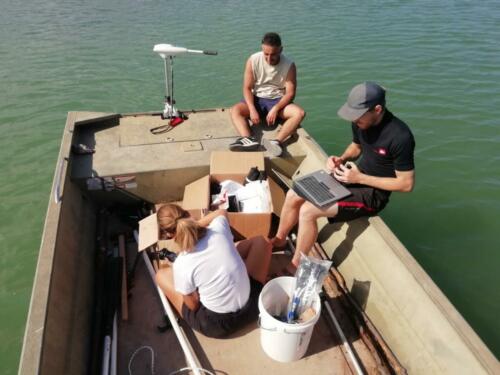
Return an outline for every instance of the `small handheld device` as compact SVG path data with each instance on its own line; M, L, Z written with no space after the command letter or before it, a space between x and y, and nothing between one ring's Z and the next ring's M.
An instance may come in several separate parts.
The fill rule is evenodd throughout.
M159 258L163 260L163 259L167 259L171 262L173 263L176 259L177 258L177 254L165 248L164 248L159 251Z

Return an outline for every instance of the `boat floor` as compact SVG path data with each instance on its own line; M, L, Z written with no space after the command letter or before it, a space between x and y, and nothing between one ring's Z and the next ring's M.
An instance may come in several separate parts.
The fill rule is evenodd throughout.
M321 317L315 326L309 347L303 359L290 363L281 363L268 358L261 348L259 328L256 323L250 325L240 332L226 339L218 339L208 338L190 329L181 319L180 324L194 351L202 368L217 374L253 374L257 373L270 374L304 374L308 373L327 374L355 374L347 358L342 342L324 308ZM133 286L129 300L129 320L119 322L118 373L127 373L130 360L136 350L143 346L150 346L154 351L154 361L155 373L168 374L188 365L172 328L162 333L156 327L164 324L162 307L154 285L141 258L136 267ZM335 296L330 296L329 301L346 337L354 348L357 356L368 374L390 373L387 369L380 365L380 359L365 345ZM133 375L151 374L151 353L147 350L141 350L134 358L131 368ZM271 273L289 261L289 256L284 254L273 254Z

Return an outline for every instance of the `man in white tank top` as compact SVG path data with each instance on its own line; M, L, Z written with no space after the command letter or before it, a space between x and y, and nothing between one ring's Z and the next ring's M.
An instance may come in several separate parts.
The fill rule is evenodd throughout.
M300 124L305 115L304 109L293 103L296 91L296 65L282 53L281 39L277 33L266 33L262 40L262 51L251 55L245 66L243 88L243 100L231 107L231 116L233 124L241 136L229 146L232 151L252 151L257 149L261 146L252 135L248 122L249 119L252 126L260 123L261 119L269 126L275 125L277 118L282 118L285 122L274 140L263 139L264 146L273 156L281 156L283 149L283 143Z

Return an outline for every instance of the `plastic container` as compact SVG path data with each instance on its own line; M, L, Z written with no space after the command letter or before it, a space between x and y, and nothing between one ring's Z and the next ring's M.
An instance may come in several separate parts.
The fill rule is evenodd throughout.
M283 322L272 316L286 316L287 309L289 300L293 294L295 287L296 279L293 277L279 277L269 281L264 287L259 297L258 305L260 314L259 320L261 343L262 348L269 357L280 362L290 362L298 360L303 357L307 350L314 327L320 316L321 312L321 305L319 296L316 294L313 306L316 313L314 317L303 323L291 324Z

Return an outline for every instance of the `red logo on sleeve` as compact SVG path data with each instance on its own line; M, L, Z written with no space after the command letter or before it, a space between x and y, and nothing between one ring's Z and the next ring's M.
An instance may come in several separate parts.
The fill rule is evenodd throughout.
M386 149L384 148L377 148L376 151L378 154L385 156L387 153Z

